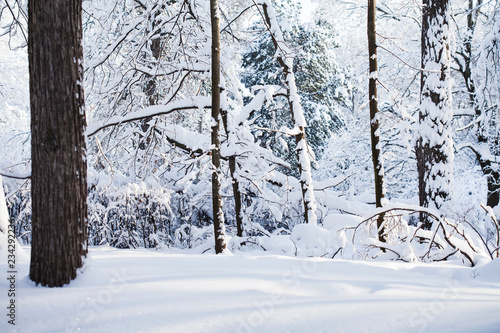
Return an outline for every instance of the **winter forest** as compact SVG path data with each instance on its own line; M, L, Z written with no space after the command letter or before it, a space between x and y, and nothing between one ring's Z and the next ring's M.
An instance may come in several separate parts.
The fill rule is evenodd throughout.
M500 139L500 0L121 0L0 0L0 245L2 332L41 332L498 332L500 328Z

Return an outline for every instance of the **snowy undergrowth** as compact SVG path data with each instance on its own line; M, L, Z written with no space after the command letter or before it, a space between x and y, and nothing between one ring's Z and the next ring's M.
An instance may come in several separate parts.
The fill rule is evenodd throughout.
M490 220L490 227L496 231L493 235L485 236L472 224L466 221L458 221L441 216L435 211L417 206L400 203L390 203L383 208L368 210L364 217L335 213L327 214L321 226L308 224L298 224L290 230L280 229L270 232L258 225L253 224L252 236L230 238L228 242L228 251L235 252L263 251L270 254L304 257L316 257L334 259L338 258L360 260L372 259L383 260L396 260L406 262L427 262L448 261L473 266L487 262L499 257L498 246L500 235L496 226L496 217L494 211L485 207L485 213ZM195 253L213 252L213 237L208 226L205 230L194 229L194 233L208 238L193 249ZM434 220L432 230L424 230L421 225L408 224L410 215L417 215L421 213L429 214ZM375 220L380 213L385 213L385 243L378 240Z

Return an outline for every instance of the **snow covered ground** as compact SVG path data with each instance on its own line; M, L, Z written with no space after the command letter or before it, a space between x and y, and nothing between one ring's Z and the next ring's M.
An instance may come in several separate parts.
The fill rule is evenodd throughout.
M5 312L1 317L1 332L280 332L500 332L500 259L476 268L469 268L451 263L411 264L392 261L352 261L270 255L263 252L241 253L215 256L211 254L173 253L149 250L120 250L107 247L91 248L88 264L80 276L67 287L53 289L37 287L27 278L29 263L27 255L18 254L16 327L8 326ZM2 307L6 313L8 281L3 276L1 280ZM7 272L6 259L0 260L0 272Z

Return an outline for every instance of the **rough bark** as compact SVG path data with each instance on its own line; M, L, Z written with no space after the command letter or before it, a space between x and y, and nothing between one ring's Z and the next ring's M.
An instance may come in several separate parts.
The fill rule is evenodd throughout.
M58 287L68 283L75 278L77 269L82 266L87 250L87 236L86 232L87 212L86 150L84 133L85 123L84 100L82 83L83 79L82 20L82 0L39 0L28 2L29 25L28 46L29 58L32 156L32 241L30 271L30 279L43 286Z
M369 55L369 95L370 117L371 140L372 154L372 158L374 169L375 193L376 207L382 207L384 196L384 172L379 129L379 118L377 88L378 71L377 56L376 31L376 0L368 0L368 23L367 28ZM384 232L383 227L384 215L382 214L377 217L378 239L384 243Z
M450 52L449 48L450 36L448 23L450 10L448 0L424 0L422 23L421 52L422 61L419 124L419 135L416 144L417 167L419 179L419 197L420 205L424 207L433 207L439 209L443 203L451 198L452 192L452 174L453 150L451 121L452 117L451 100L450 67ZM429 229L433 222L424 214L421 218L424 228Z
M220 181L221 173L221 157L220 136L219 132L220 126L221 101L220 74L220 32L219 23L220 21L218 4L218 0L210 0L211 21L212 35L212 44L211 48L212 56L212 62L211 66L212 76L212 125L211 129L212 159L213 168L212 177L212 191L213 213L213 219L215 243L215 249L216 253L222 253L226 247L225 238L224 216L222 209L221 185Z

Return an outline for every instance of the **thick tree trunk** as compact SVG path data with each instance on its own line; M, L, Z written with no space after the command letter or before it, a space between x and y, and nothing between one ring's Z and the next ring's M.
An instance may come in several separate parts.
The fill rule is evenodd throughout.
M450 59L449 45L450 41L449 24L449 0L424 0L422 24L421 56L422 60L421 85L421 102L419 118L419 136L416 143L417 166L419 178L419 200L421 206L439 209L445 201L449 200L452 196L453 148L451 122L453 114L451 106ZM429 230L433 222L422 214L421 218L425 228Z
M221 185L220 181L221 173L221 158L220 137L219 132L221 119L220 112L221 107L220 68L220 50L219 9L217 0L210 0L211 19L212 31L212 64L211 68L212 72L212 122L213 124L211 128L212 160L213 167L212 180L213 222L214 226L215 248L216 253L221 253L226 248L225 239L224 217L222 209Z
M87 252L87 238L86 231L87 213L86 150L84 132L85 120L83 86L83 66L81 0L38 0L28 2L29 28L28 42L29 60L32 150L32 242L30 272L30 279L45 286L53 287L67 284L76 277L76 270L83 265L83 258Z
M384 176L383 159L380 139L377 87L378 71L377 56L376 33L376 0L368 0L368 24L367 29L369 53L369 94L370 116L371 139L372 153L372 159L374 167L375 193L376 207L382 207L384 196ZM384 216L382 213L377 219L378 237L381 242L385 242L383 226Z

